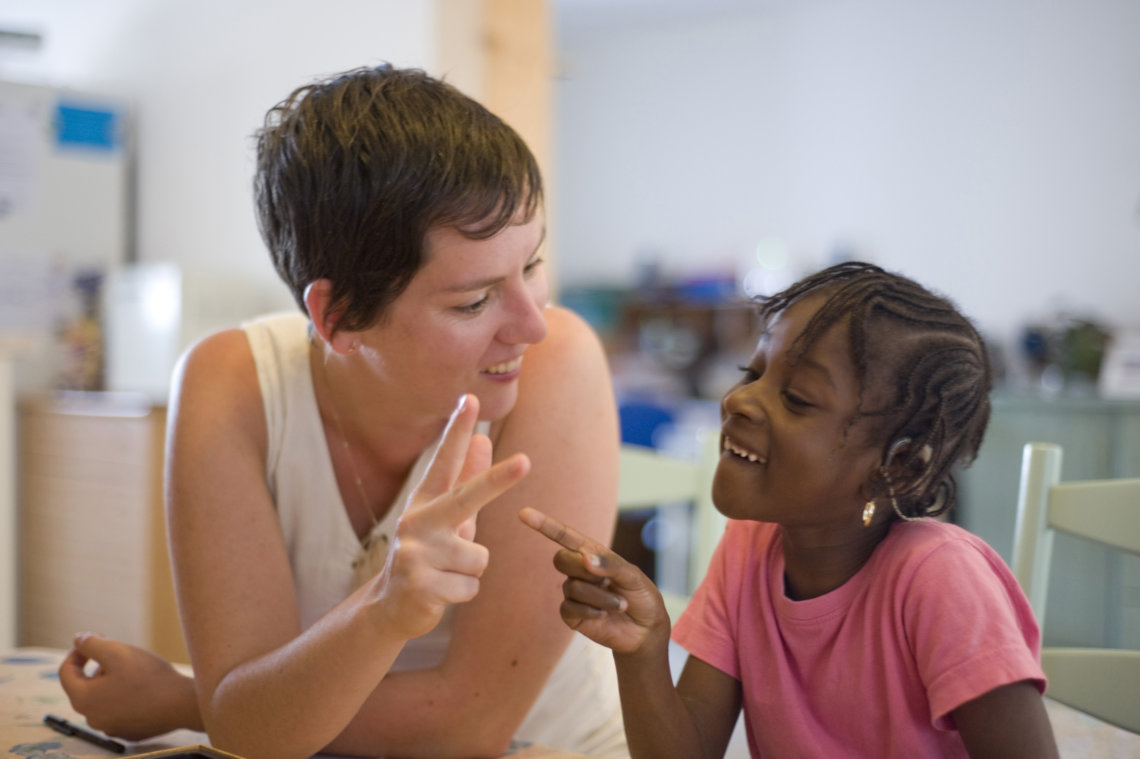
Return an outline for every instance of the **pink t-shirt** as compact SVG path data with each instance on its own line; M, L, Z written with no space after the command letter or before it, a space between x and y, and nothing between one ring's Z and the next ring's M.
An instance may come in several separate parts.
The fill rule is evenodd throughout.
M838 589L807 601L792 601L784 594L784 560L779 525L730 520L703 582L673 631L673 639L692 655L741 681L747 735L752 756L773 759L792 757L866 757L872 759L968 756L950 715L956 707L1001 685L1031 679L1042 693L1046 682L1039 663L1040 636L1032 611L1011 572L998 555L981 540L956 526L931 520L895 524L859 572Z

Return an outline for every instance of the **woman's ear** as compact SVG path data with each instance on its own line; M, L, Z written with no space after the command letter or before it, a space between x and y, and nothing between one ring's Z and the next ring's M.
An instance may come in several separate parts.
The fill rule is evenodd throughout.
M341 315L340 310L334 307L332 301L332 282L327 279L318 279L310 283L305 289L304 300L313 328L323 341L335 352L342 354L353 353L359 346L359 339L355 333L337 328Z

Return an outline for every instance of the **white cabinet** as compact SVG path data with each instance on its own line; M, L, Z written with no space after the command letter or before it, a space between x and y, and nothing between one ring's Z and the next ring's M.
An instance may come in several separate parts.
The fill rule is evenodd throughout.
M19 419L20 488L19 505L19 645L69 648L74 632L91 631L143 646L175 661L188 662L176 608L166 543L162 494L162 467L165 409L147 402L117 403L95 393L74 402L31 401L21 404Z

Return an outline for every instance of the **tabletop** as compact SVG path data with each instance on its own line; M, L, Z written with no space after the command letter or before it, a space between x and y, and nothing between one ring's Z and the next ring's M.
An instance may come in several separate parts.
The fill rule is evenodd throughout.
M81 726L87 725L82 717L72 709L59 683L57 670L64 652L55 649L19 648L0 655L0 757L27 757L31 759L107 759L118 754L52 730L43 723L45 714L53 714ZM1044 699L1055 732L1062 759L1137 759L1140 755L1140 735L1117 728L1049 699ZM150 741L138 743L124 742L128 750L122 756L136 757L184 746L202 746L209 742L204 733L180 729ZM581 755L533 745L520 745L512 748L506 759L587 759Z
M206 746L209 738L203 733L187 730L174 731L156 739L137 743L122 741L127 751L122 754L92 744L78 738L62 734L45 725L43 719L49 713L86 728L86 721L72 709L58 679L57 670L65 652L56 649L20 648L0 654L0 757L27 757L31 759L104 759L119 756L139 757L184 746ZM507 759L587 759L583 756L535 745L516 745L505 755Z

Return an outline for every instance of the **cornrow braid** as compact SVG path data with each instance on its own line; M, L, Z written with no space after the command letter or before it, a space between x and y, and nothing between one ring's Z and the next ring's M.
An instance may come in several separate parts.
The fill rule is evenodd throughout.
M910 517L939 515L955 504L954 468L969 465L977 455L990 415L989 393L992 387L992 371L984 341L968 319L958 312L954 304L911 280L868 263L846 262L821 270L775 295L759 299L760 320L767 322L794 303L809 295L822 294L826 299L793 343L792 361L799 359L831 326L846 320L860 394L857 410L849 425L868 417L879 421L870 434L884 440L884 466L891 465L891 479L901 512ZM867 398L885 398L880 408L865 408ZM904 439L892 461L886 461L888 450ZM876 378L875 387L868 389L868 378L873 370ZM896 380L894 386L877 380L890 377Z

